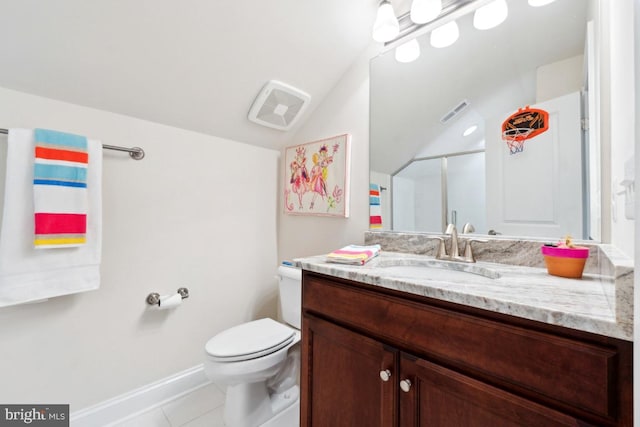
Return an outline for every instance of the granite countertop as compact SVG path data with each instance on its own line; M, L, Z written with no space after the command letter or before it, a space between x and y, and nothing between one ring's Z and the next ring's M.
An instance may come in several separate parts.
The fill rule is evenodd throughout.
M611 269L604 274L585 273L582 279L569 279L549 275L545 268L489 262L466 263L435 260L432 256L386 251L382 250L380 255L362 266L328 263L324 255L295 259L296 265L306 270L386 288L520 317L630 341L633 341L633 269L627 265ZM601 256L606 257L607 248L603 248Z

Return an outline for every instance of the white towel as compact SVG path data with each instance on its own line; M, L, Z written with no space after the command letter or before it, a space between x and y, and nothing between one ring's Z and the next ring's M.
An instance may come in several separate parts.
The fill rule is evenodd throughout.
M34 131L25 129L10 129L8 141L7 164L3 214L0 232L0 307L18 304L63 295L97 289L100 284L100 270L102 231L102 144L95 140L88 140L89 160L87 181L88 193L87 242L84 246L45 251L35 249L33 245L34 225L34 196L33 192L34 156Z

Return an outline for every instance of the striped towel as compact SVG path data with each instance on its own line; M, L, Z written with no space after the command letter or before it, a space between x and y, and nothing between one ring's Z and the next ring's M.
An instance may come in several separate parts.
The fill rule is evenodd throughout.
M355 245L349 245L338 250L333 251L327 255L327 261L331 262L347 264L363 265L371 259L379 255L380 249L380 245L376 244L376 245L363 246Z
M34 242L35 248L55 248L80 246L86 244L87 216L87 173L88 157L86 137L49 130L35 129L34 192L35 233Z
M380 187L378 184L370 183L369 197L370 203L370 222L369 229L382 229L382 215L380 201Z

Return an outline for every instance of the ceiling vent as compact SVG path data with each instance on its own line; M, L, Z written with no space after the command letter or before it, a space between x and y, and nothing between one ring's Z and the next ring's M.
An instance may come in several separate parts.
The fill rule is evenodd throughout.
M281 130L289 130L298 119L306 108L310 100L310 95L298 89L279 81L271 80L264 87L255 100L249 112L248 119L254 122L269 127Z
M465 99L466 100L463 100L446 114L440 119L441 124L445 124L448 122L463 111L463 110L469 106L469 101Z

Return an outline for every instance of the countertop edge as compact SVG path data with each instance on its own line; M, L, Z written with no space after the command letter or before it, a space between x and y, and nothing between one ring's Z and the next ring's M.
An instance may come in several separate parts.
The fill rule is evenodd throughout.
M617 309L618 304L611 308L611 312L602 315L567 312L526 302L464 292L459 289L448 289L446 283L429 282L406 278L383 277L374 266L359 266L325 262L325 256L320 256L294 259L294 263L302 269L334 277L360 282L374 286L390 289L499 313L597 334L633 342L633 321L626 311L621 316ZM628 277L629 268L633 271L633 264L627 266L620 258L615 260L616 273ZM412 257L426 257L422 255L398 254L386 252L383 257L387 259L395 256L403 258ZM608 256L618 254L612 246L602 249ZM625 295L616 295L615 301L620 304L622 298L629 298ZM559 279L549 276L550 281ZM506 266L505 269L514 269Z

